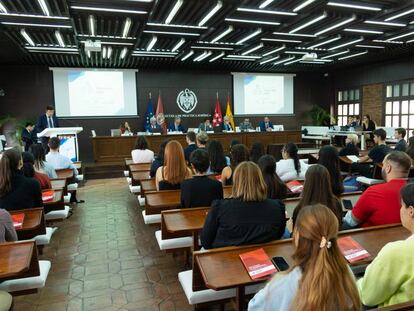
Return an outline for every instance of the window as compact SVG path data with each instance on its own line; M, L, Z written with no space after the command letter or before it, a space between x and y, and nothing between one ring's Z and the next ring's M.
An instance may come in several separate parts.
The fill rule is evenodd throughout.
M338 91L338 95L337 97L338 101L337 108L337 124L340 126L344 126L348 124L348 117L353 116L360 116L360 89L349 89L347 90Z
M385 121L384 123L386 127L395 127L393 128L401 127L406 129L409 137L414 128L414 82L409 82L405 81L401 82L389 84L386 85L385 108Z

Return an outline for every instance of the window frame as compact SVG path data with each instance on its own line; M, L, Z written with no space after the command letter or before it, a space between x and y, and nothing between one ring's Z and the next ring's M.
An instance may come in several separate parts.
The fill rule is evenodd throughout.
M344 126L348 124L348 118L351 116L359 116L361 119L362 111L362 91L360 87L351 87L349 88L345 88L336 90L335 95L336 93L335 100L336 104L335 111L336 123L340 126ZM339 115L339 107L341 104L343 110L343 107L346 106L347 113L345 115L343 112ZM355 114L355 105L358 104L359 109L358 114ZM352 106L353 113L351 114L349 113L350 109L350 106ZM348 99L344 100L344 92L348 93L347 94L346 98ZM350 97L351 91L354 97L351 101ZM342 122L344 117L345 117L345 123ZM358 92L358 99L356 99L356 95ZM341 97L341 101L338 99Z

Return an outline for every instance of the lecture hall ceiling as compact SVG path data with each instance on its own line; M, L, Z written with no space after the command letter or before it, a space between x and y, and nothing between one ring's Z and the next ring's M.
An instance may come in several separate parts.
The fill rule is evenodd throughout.
M127 68L153 69L178 68L275 72L304 71L326 71L347 66L376 62L408 56L414 52L414 0L367 0L363 1L329 0L142 0L0 0L0 63L76 67ZM88 51L85 45L92 45L101 51Z

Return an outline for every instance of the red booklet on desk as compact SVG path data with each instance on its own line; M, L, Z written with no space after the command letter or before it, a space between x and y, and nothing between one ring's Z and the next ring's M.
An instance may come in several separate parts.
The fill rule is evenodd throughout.
M249 252L245 253L239 255L246 269L250 276L252 280L258 279L277 272L277 270L266 253L263 248Z
M348 262L352 263L370 257L370 255L367 250L366 250L357 242L349 236L345 237L344 237L337 240L338 245L342 253L348 261Z
M15 214L11 215L11 216L15 229L20 229L22 228L25 216L25 214L23 213L17 213L19 214Z
M53 200L54 196L54 192L53 190L50 190L42 192L42 200L45 202Z
M301 193L303 190L303 184L300 182L296 180L295 180L287 183L286 185L292 193Z

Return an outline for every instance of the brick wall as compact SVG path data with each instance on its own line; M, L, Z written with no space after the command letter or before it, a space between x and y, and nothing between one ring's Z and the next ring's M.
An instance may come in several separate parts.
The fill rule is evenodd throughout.
M382 109L383 101L383 83L376 84L364 85L362 89L362 111L363 115L369 114L371 118L377 125L377 126L381 126L383 122L383 107Z

